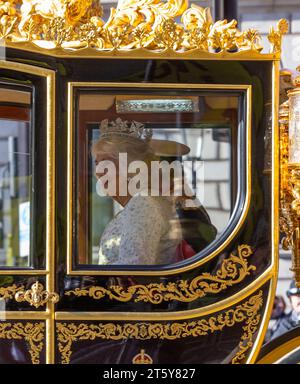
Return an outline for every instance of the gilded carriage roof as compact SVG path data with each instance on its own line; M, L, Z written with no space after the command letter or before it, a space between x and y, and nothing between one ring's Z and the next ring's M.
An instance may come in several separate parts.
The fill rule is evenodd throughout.
M188 0L119 0L116 8L111 8L108 20L104 20L100 1L92 0L14 0L4 1L0 0L0 36L7 46L36 51L57 55L101 56L106 53L111 55L135 57L164 56L199 57L231 57L235 56L258 58L262 56L261 34L255 29L248 29L242 32L238 29L236 20L222 20L214 22L209 8L203 8L196 5L188 6ZM288 21L281 19L275 28L271 27L268 37L270 44L270 52L273 57L278 57L281 49L281 38L288 30Z

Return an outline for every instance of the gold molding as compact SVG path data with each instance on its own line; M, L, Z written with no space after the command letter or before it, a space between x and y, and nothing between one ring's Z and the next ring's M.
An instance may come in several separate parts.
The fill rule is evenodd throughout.
M214 275L207 272L195 277L191 281L181 280L174 282L168 282L166 285L162 283L153 283L146 285L134 285L124 288L119 285L113 285L108 288L98 286L94 286L82 289L78 288L64 292L66 296L86 297L87 296L94 299L99 300L107 296L112 300L127 302L133 299L136 302L142 301L154 304L159 304L165 301L170 301L174 300L182 302L191 302L197 299L205 296L209 293L216 294L230 287L239 283L254 270L256 270L256 266L248 265L247 258L254 253L249 245L240 245L237 250L237 255L231 253L228 259L223 260L221 265Z
M29 311L25 310L27 311L0 311L0 319L3 320L19 320L17 321L24 320L47 320L51 318L51 314L49 312L45 311Z
M70 363L72 352L72 345L75 341L86 340L94 340L97 338L108 340L122 340L130 338L141 340L159 339L168 340L173 340L190 336L197 337L207 335L217 331L221 331L226 327L231 327L238 323L244 323L243 328L243 333L236 353L232 360L233 364L242 363L246 358L247 351L253 346L253 341L254 335L258 327L261 316L259 312L263 304L262 291L251 297L247 301L207 319L201 319L179 323L148 323L144 322L132 323L104 323L94 324L56 323L57 331L58 348L61 355L61 359L62 363L66 364Z
M236 51L263 56L260 33L256 30L251 28L243 32L238 30L236 20L221 20L213 22L209 8L203 8L193 4L188 8L188 0L174 0L160 1L156 0L136 1L119 1L116 8L111 8L109 19L105 22L102 18L102 8L97 0L57 0L53 1L37 0L0 0L0 37L7 42L22 46L25 42L31 51L35 46L45 51L57 50L63 52L73 51L80 52L90 49L100 56L102 52L111 52L115 55L123 51L134 51L142 48L159 56L161 52L167 52L170 56L175 52L186 52L196 49L200 52L206 52L212 54L219 51L229 54ZM277 24L276 30L272 27L268 36L271 47L271 52L275 54L280 52L282 35L286 34L288 30L288 22L282 18ZM177 17L181 17L181 23L176 22Z
M8 268L3 269L2 270L0 266L0 276L4 276L7 275L11 276L15 275L30 276L36 276L40 275L41 276L48 275L50 271L46 270L27 269L6 269ZM1 61L0 63L0 71L1 69Z
M6 41L3 45L7 48L11 48L57 58L61 58L70 59L74 58L93 59L114 59L153 60L157 59L176 60L186 60L231 61L280 61L280 53L260 53L251 51L223 52L212 53L210 52L205 52L198 49L194 49L184 52L178 52L167 50L157 52L148 50L143 48L123 51L103 51L99 52L92 48L88 48L80 50L62 50L61 48L57 48L50 50L41 49L30 42L16 43Z
M55 161L56 157L56 89L56 76L54 71L52 71L50 76L47 77L47 145L46 149L47 163L48 164L46 172L47 182L47 199L46 203L47 221L46 246L46 269L51 272L46 277L46 288L51 292L55 292L55 281L56 261L55 257L56 253L55 246L55 233L56 223L55 219L56 203L56 165ZM48 301L47 306L47 310L50 316L46 323L46 333L47 339L46 362L49 364L55 362L55 328L54 321L55 313L54 302Z
M280 345L276 348L271 351L261 358L255 363L259 364L280 364L280 360L281 361L296 350L300 348L300 336L298 336Z
M68 82L68 164L67 199L68 203L67 210L67 275L112 275L112 269L98 270L85 270L83 265L80 269L73 269L72 251L73 247L73 237L72 224L74 219L72 208L74 199L73 192L73 146L74 118L73 108L74 88L78 87L82 88L86 87L103 88L115 88L119 90L123 88L144 89L185 89L189 89L238 90L244 90L246 93L247 108L246 113L246 157L245 161L246 165L246 191L243 205L238 222L229 235L219 247L210 254L200 260L196 261L192 264L177 268L172 268L163 271L164 276L180 273L193 269L204 264L219 254L228 246L242 226L247 216L249 209L252 190L251 179L251 167L252 163L251 152L252 99L252 85L204 84L197 84L159 83L155 84L143 83L129 83L75 82ZM161 276L161 270L121 270L113 270L113 275L146 275Z
M31 357L32 364L40 364L40 354L44 346L44 342L43 341L45 337L44 333L45 325L43 322L37 323L16 323L0 322L0 339L6 339L10 340L12 339L17 340L24 339L28 343L29 347L29 353Z

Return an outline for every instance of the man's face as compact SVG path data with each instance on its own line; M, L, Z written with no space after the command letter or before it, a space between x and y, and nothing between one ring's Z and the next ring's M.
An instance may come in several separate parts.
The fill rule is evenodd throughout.
M293 309L296 313L300 315L300 294L298 295L291 295L290 297L291 305Z

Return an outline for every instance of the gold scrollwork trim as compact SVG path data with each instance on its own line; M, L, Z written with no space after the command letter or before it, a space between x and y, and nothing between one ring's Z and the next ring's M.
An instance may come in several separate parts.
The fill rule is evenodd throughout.
M190 281L182 280L175 282L168 282L167 284L159 283L154 283L146 285L133 285L127 288L117 285L112 285L109 289L99 286L94 286L82 289L78 288L64 292L66 296L74 295L78 297L87 296L94 299L99 300L107 296L112 300L117 300L123 302L127 302L131 300L147 302L154 304L159 304L165 301L170 301L175 300L183 302L191 302L208 294L216 294L226 289L243 281L246 276L257 268L253 265L249 265L247 258L254 253L249 245L238 245L237 255L231 253L229 257L222 262L221 266L213 276L209 273L204 273L196 277Z
M263 48L261 44L261 35L256 29L250 28L244 32L238 29L236 20L221 20L214 22L209 8L203 8L193 4L188 8L188 0L169 0L165 1L153 0L140 0L118 1L117 8L111 8L111 12L107 21L102 20L103 12L98 0L0 0L0 38L12 43L28 43L47 51L58 48L63 51L81 51L89 48L97 52L113 52L145 49L149 51L158 53L163 52L185 52L190 50L197 49L201 52L226 52L247 51L251 53L260 53ZM277 25L277 29L272 28L268 37L271 44L271 53L280 52L282 35L288 32L288 21L280 20ZM181 16L180 24L175 20Z
M243 362L249 349L253 346L254 335L257 330L261 318L260 311L263 304L262 291L260 291L243 303L208 318L184 322L162 323L155 322L123 323L108 323L90 324L82 323L78 324L72 323L56 323L57 332L58 348L61 355L61 361L64 365L70 363L72 352L72 346L75 341L102 339L105 340L122 340L130 338L140 340L160 339L169 340L173 340L186 337L196 337L208 335L217 331L221 331L226 327L231 327L239 323L244 323L243 328L243 333L236 353L232 360L232 364L238 364Z
M15 284L13 284L13 285L5 287L0 287L0 299L13 299L15 296L17 292L24 290L24 285L19 286Z
M17 340L24 339L29 345L29 351L31 358L33 364L40 364L40 354L43 348L44 344L43 340L45 336L44 332L45 328L45 324L43 322L35 323L16 323L0 322L0 339Z

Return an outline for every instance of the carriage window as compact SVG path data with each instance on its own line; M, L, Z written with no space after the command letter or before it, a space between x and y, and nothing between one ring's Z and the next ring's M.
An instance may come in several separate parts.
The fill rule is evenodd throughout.
M31 92L28 92L3 86L0 89L0 267L29 267L30 245L31 179L32 172L31 165Z
M121 265L155 265L172 264L193 257L203 250L220 236L228 224L235 202L237 190L237 135L242 93L221 91L159 92L149 94L127 93L93 90L77 90L76 95L76 138L75 142L76 164L75 182L76 188L75 223L77 264L91 264L100 266Z

